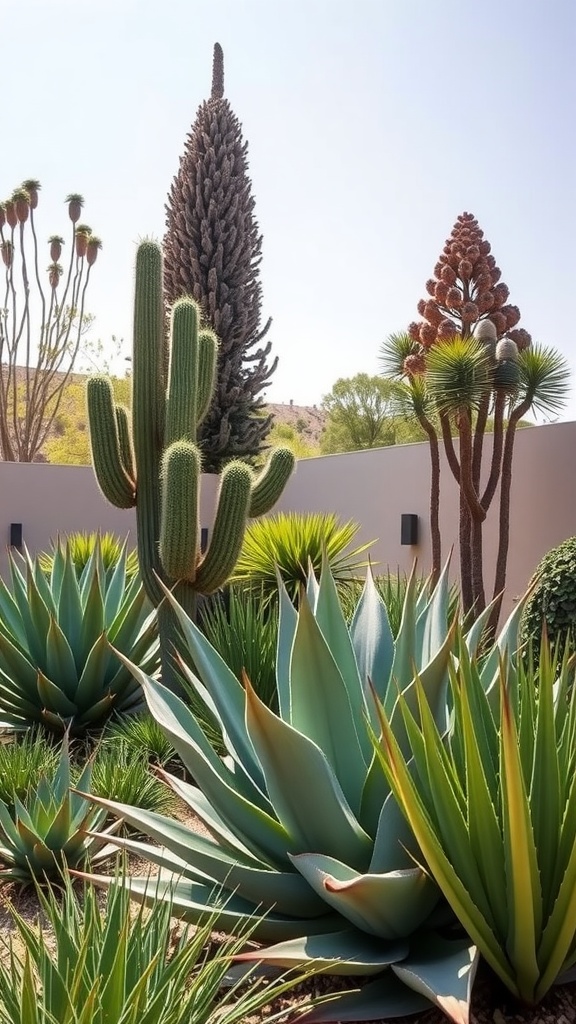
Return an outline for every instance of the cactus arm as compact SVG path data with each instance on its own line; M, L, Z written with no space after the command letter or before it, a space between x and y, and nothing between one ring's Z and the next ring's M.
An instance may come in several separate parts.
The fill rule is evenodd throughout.
M116 404L115 408L119 445L121 461L129 478L133 483L133 489L136 490L136 475L134 463L134 456L129 421L129 412L125 406Z
M209 594L224 584L231 574L238 559L243 540L252 489L252 470L244 463L236 461L228 464L222 473L216 513L209 547L197 570L195 584L196 591Z
M165 444L166 449L181 438L191 441L196 439L197 415L198 341L198 308L192 299L185 297L176 302L173 308L171 318L171 339L166 408Z
M136 504L134 480L130 478L122 459L113 392L110 381L105 377L94 377L87 382L87 404L90 429L90 441L93 465L100 488L108 501L120 508L130 508Z
M199 525L198 520L199 488L201 468L201 456L198 447L186 441L179 441L171 445L165 453L162 464L162 506L160 538L160 558L166 575L173 579L193 582L196 574L197 549Z
M255 482L253 487L249 513L249 518L254 518L268 512L279 499L294 468L295 458L292 452L287 448L277 448L272 451L267 464Z
M164 425L166 347L164 343L165 328L162 289L162 260L160 247L154 242L143 242L138 248L136 262L134 317L133 370L133 445L138 475L137 518L138 552L142 578L149 597L156 605L162 600L163 594L157 583L156 575L164 579L158 548L160 525L160 475Z
M197 385L197 426L201 423L209 410L214 392L217 362L218 344L216 336L210 329L202 329L199 334L199 351Z

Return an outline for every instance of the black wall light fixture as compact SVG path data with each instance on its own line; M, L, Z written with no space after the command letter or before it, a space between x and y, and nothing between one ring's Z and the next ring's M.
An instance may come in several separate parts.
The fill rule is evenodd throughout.
M23 534L22 523L10 523L10 546L21 550L23 546Z
M418 544L419 522L419 517L415 514L401 514L401 545L414 546Z

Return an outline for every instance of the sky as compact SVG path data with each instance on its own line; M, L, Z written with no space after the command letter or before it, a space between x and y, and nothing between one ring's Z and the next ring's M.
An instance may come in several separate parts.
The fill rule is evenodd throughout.
M38 178L43 186L36 219L40 234L69 233L65 195L78 191L86 197L83 218L104 241L91 282L87 308L96 317L92 334L106 345L113 334L124 339L124 354L130 355L134 251L141 237L163 238L165 200L197 108L210 93L213 44L219 41L225 53L225 93L243 126L263 247L263 313L274 318L269 335L280 364L266 392L268 401L318 405L338 378L379 371L378 352L385 338L417 318L416 305L457 216L466 209L478 218L525 326L536 340L559 348L576 371L574 302L576 298L576 4L563 0L309 0L0 0L1 75L0 124L0 196L7 196L24 178ZM563 419L576 419L575 386Z

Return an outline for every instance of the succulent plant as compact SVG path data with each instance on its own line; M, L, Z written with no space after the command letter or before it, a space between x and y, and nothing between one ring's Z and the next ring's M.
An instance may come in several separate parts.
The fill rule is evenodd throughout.
M63 740L59 761L55 772L41 775L35 787L30 789L23 800L15 797L12 810L0 800L0 878L23 882L61 876L65 867L83 867L90 861L94 865L114 853L116 848L108 843L109 836L118 828L119 822L115 822L97 836L88 835L88 830L103 828L107 812L96 807L83 797L71 791L70 759L67 735ZM78 788L84 793L90 792L91 763L88 762L77 781Z
M112 575L106 576L99 541L79 577L76 572L72 545L62 543L56 548L50 577L46 576L40 560L14 554L10 555L11 588L0 579L0 726L12 727L37 722L59 734L69 729L71 735L79 735L102 724L113 711L135 711L144 704L140 687L109 644L138 662L146 672L156 673L159 662L156 617L148 602L138 576L127 581L125 546Z
M381 762L407 820L416 835L431 872L458 917L493 970L516 997L532 1005L540 1001L559 977L576 965L576 784L573 765L576 746L576 689L574 685L574 657L552 655L544 635L537 673L532 663L513 665L503 658L494 685L486 690L463 645L457 663L451 674L452 728L441 736L422 688L417 681L417 715L401 695L400 708L409 741L408 751L400 751L392 724L382 714Z
M164 601L160 580L175 589L176 596L192 617L195 613L197 595L215 592L229 578L238 557L248 517L256 517L269 510L278 499L294 466L294 456L288 449L276 448L258 478L247 464L236 460L228 463L222 472L216 511L208 547L202 552L199 513L202 454L196 442L198 428L208 411L215 387L217 344L214 332L201 328L199 307L189 298L178 299L172 310L169 338L166 334L162 285L162 254L158 244L147 240L139 245L136 261L132 413L115 403L110 380L100 375L89 380L87 393L93 466L103 495L121 509L136 506L140 572L149 597L157 605ZM172 660L173 618L164 602L159 612L164 681L175 683Z
M103 532L97 531L89 532L78 531L67 534L65 538L65 544L71 553L77 575L80 577L93 553L96 545L99 546L104 571L107 579L112 575L118 563L123 557L126 544L112 532ZM60 538L52 543L52 552L42 552L37 556L43 570L47 575L51 574L54 562L54 553L63 545ZM139 572L136 550L127 550L125 565L126 578L130 579Z
M433 929L439 894L420 865L423 860L399 811L373 745L371 731L378 728L377 699L390 718L402 749L408 742L397 707L399 693L414 707L417 675L441 731L449 727L448 677L457 639L456 624L450 625L448 573L445 568L436 587L417 596L415 573L407 588L401 625L395 641L370 572L348 630L333 578L325 565L319 585L312 575L297 612L282 586L277 657L277 715L258 699L246 676L243 687L167 591L198 676L182 665L190 682L220 720L228 754L223 760L216 756L192 714L178 697L134 666L132 671L143 687L151 713L163 727L197 785L163 774L174 790L203 821L211 835L197 835L181 823L104 799L96 802L155 839L160 846L115 840L173 874L170 889L177 913L194 920L213 903L215 887L221 885L233 893L222 913L221 926L231 932L259 909L270 911L253 932L256 939L273 944L242 957L285 967L302 966L315 959L326 973L380 975L370 987L370 1013L345 1019L359 1020L419 1011L427 1006L422 991L456 1021L464 1021L477 954L466 937L447 942ZM481 681L488 688L502 659L514 650L519 609L515 610L495 648L485 653ZM486 615L466 635L467 650L476 653ZM146 899L146 882L134 877L127 881L135 898ZM107 879L93 876L103 886Z

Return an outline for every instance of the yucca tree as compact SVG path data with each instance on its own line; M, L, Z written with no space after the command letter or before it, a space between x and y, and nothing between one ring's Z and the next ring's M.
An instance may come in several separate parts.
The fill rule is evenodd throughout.
M440 471L438 449L440 435L449 467L458 484L460 495L460 572L464 612L480 613L486 605L483 571L483 524L500 483L499 548L493 594L500 595L506 582L513 452L517 423L531 410L553 416L562 406L567 392L569 373L565 360L555 350L541 346L532 347L529 333L516 327L521 315L517 307L507 304L509 292L475 218L465 212L458 219L426 286L429 297L417 306L424 321L411 324L406 334L392 335L380 349L383 373L401 382L400 397L426 431L430 445L432 465L431 500L431 528L433 544L433 572L437 573L441 556L438 521ZM483 484L483 450L489 415L493 421L493 446ZM499 601L493 610L492 627L498 618Z

